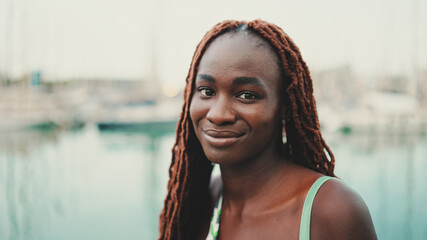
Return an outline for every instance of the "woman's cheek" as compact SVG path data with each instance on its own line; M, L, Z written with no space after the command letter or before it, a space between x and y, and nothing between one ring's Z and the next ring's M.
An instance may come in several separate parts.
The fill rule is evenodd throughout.
M249 105L244 108L242 108L238 111L242 114L241 115L246 117L246 118L252 122L270 122L274 117L274 113L275 112L271 111L271 107L262 105L254 106L256 105Z
M189 109L190 117L192 120L194 126L196 127L197 123L201 120L206 113L208 108L205 103L195 96L192 99L192 101Z

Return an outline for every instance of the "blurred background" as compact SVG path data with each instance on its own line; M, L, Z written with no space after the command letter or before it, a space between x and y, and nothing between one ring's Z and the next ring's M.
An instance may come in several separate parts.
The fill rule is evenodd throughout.
M298 45L311 71L323 134L336 156L336 173L364 198L371 212L379 239L427 239L426 177L427 157L427 2L419 0L369 0L350 1L328 0L279 1L271 0L258 1L134 0L0 0L0 239L14 240L103 239L153 239L157 238L158 218L166 191L167 176L175 127L182 106L182 92L193 52L206 31L218 22L227 19L263 19L281 26Z

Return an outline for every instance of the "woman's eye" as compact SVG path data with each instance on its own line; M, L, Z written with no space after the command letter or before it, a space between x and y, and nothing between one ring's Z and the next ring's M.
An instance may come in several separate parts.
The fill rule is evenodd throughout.
M257 99L258 97L258 96L252 93L248 92L244 92L242 93L236 97L247 100Z
M209 88L199 88L198 91L201 95L208 97L214 96L215 95L213 90Z

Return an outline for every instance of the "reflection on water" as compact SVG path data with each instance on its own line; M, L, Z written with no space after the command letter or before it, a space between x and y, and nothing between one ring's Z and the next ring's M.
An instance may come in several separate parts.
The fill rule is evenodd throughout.
M97 128L89 126L79 131L65 132L49 132L31 131L0 134L0 239L14 240L27 239L155 239L157 235L157 222L166 189L167 173L170 157L170 151L174 138L173 132L155 134L108 132L99 132ZM327 136L326 139L330 144L337 158L336 172L342 179L359 192L368 204L380 239L427 239L427 209L425 205L427 194L424 184L427 180L424 172L427 168L427 138L423 136L373 135L365 135Z
M348 136L335 139L331 145L335 152L337 160L337 174L360 193L367 203L372 215L379 239L427 239L427 209L425 205L427 194L425 183L427 179L425 172L427 168L427 140L426 136L402 135L390 135L374 136L365 135L361 136Z
M0 156L0 213L0 239L151 239L155 239L157 232L157 220L165 191L168 164L170 157L170 149L174 138L173 133L158 135L107 133L100 133L95 127L87 127L83 131L55 133L28 132L10 135L1 135Z

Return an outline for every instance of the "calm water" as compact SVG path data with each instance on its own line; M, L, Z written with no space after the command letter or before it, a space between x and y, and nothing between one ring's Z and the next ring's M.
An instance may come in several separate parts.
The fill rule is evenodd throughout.
M173 132L161 133L155 135L99 132L96 127L88 126L80 130L59 133L32 131L7 133L0 133L0 239L11 240L37 239L46 240L138 239L155 239L157 235L157 222L166 189L167 173L170 157L170 151L174 138ZM380 239L427 239L427 174L427 138L420 136L368 136L349 135L345 136L327 136L326 139L334 150L337 160L336 173L363 196L370 209L378 235Z

